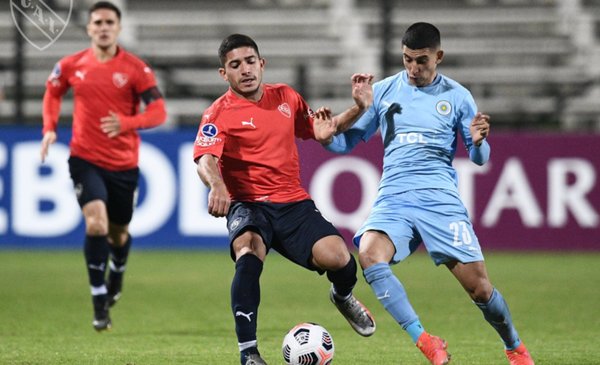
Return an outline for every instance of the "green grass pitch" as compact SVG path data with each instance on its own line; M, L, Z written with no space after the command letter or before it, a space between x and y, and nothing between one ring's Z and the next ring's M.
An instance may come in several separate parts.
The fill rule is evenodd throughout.
M111 332L97 333L93 330L91 303L82 253L78 251L0 251L0 365L80 365L94 364L151 365L174 364L240 364L229 302L230 283L234 268L227 252L193 251L147 251L133 249L121 300L112 310L113 328ZM538 365L600 365L600 253L488 253L486 257L490 277L508 301L517 327ZM309 321L319 323L331 332L336 348L333 364L428 364L410 340L376 300L361 276L354 292L371 310L377 320L378 330L370 339L356 335L329 301L327 279L292 264L275 254L268 257L261 281L262 300L259 315L259 347L268 364L283 364L280 348L285 333L298 322ZM393 268L405 285L411 300L427 330L446 339L455 365L507 365L500 340L445 267L436 268L426 255L419 253Z

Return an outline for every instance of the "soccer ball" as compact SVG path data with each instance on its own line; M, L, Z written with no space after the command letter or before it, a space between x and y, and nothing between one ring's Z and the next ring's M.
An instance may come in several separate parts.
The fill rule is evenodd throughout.
M327 365L332 363L334 352L334 345L332 337L324 327L314 323L300 323L291 329L286 335L283 341L282 350L285 363L289 365Z

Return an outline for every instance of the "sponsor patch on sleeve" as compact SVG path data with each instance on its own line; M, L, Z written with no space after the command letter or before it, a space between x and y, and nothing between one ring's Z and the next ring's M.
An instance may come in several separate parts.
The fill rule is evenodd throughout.
M51 73L48 78L48 80L52 81L57 79L59 78L61 74L61 70L60 63L56 63Z
M222 141L222 139L217 137L218 133L218 129L217 126L211 123L206 124L202 125L196 139L195 144L201 147L209 147L214 145Z

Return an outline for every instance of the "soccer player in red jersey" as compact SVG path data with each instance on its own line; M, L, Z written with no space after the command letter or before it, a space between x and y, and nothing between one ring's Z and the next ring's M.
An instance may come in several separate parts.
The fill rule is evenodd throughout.
M92 47L63 58L57 63L46 83L46 90L43 101L43 137L41 147L41 158L43 162L48 154L50 145L57 140L56 130L62 97L71 87L74 91L74 105L69 167L77 198L84 216L86 233L84 249L94 309L93 327L99 331L110 329L112 325L108 310L120 297L124 272L131 242L128 226L133 214L135 192L138 184L138 157L140 141L137 129L156 127L166 120L165 104L157 87L153 71L141 60L118 45L117 38L121 29L121 12L114 4L101 0L90 7L87 31ZM138 107L142 99L146 105L145 111L141 114ZM110 269L105 283L107 262Z
M372 102L372 75L356 74L352 76L352 94L356 105L332 118L330 109L321 108L315 114L296 91L284 84L263 84L262 79L265 63L255 42L249 36L234 34L224 39L219 49L221 65L220 74L229 85L229 90L212 104L203 114L194 148L194 156L201 180L209 187L208 212L215 217L227 217L232 258L235 262L235 272L231 289L231 302L242 365L261 365L266 363L259 354L256 334L260 291L259 280L267 254L271 248L298 265L327 276L331 283L330 298L354 329L363 336L370 336L375 330L375 323L370 313L351 293L357 279L357 265L336 228L322 216L307 192L301 187L296 137L328 143L334 134L351 125Z

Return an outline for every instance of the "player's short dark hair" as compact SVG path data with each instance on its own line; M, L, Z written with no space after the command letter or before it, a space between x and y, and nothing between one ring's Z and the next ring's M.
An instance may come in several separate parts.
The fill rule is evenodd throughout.
M260 55L258 47L255 41L250 37L246 35L242 34L232 34L224 38L219 48L218 53L220 60L222 66L224 66L226 60L226 56L228 52L235 49L243 47L249 47L253 48L256 52L260 59Z
M106 1L99 1L95 3L89 8L88 15L91 15L95 11L101 9L106 9L111 10L115 12L119 20L121 20L121 12L119 8L117 6L110 2Z
M438 49L441 45L441 38L440 31L433 24L422 22L417 22L408 27L402 39L402 44L407 47L414 50L427 48L432 49Z

